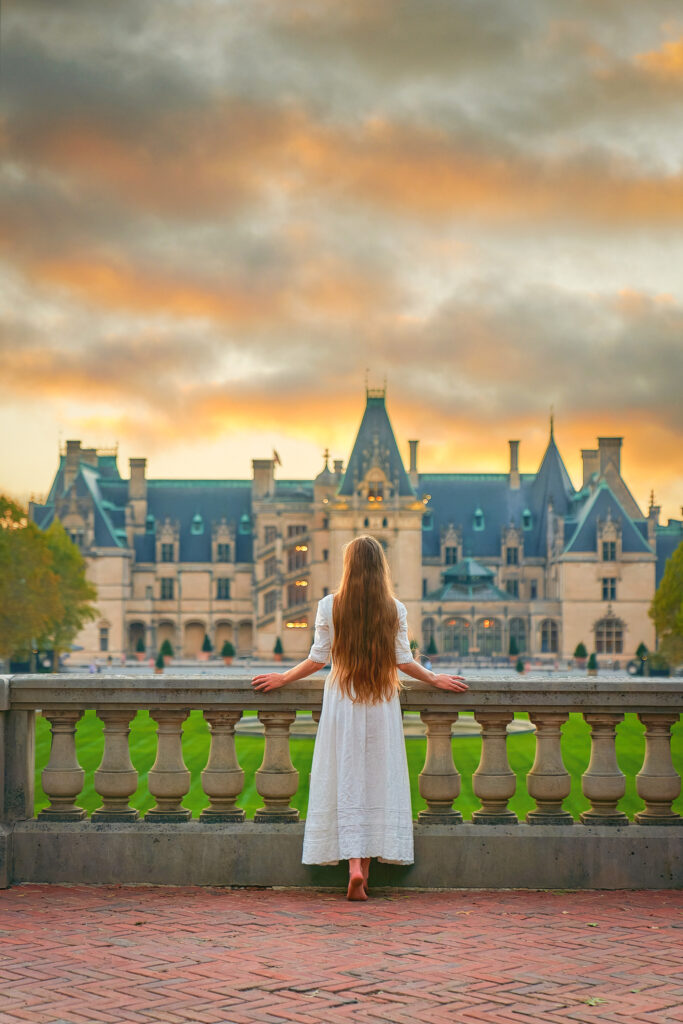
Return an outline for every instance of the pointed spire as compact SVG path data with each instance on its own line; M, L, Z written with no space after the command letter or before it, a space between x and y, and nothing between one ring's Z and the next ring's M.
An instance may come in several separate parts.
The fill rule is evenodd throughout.
M385 405L385 389L366 387L366 406L362 419L339 491L339 495L351 495L372 465L380 466L390 482L397 481L398 492L399 496L414 496L414 491L404 467Z
M550 411L550 440L554 441L554 408L551 404Z

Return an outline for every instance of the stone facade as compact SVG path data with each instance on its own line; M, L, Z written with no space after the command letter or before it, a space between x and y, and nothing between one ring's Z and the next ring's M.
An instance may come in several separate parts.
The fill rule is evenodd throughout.
M666 560L683 537L683 523L671 520L662 527L654 501L645 517L620 474L621 438L598 438L598 449L584 449L582 488L574 488L555 442L552 421L548 445L537 473L519 471L519 441L510 441L509 472L496 474L425 474L418 471L418 441L409 441L409 467L406 471L388 416L384 390L368 390L361 424L347 464L328 458L315 480L282 480L276 472L276 459L253 459L253 480L153 480L146 477L146 459L130 459L130 479L121 478L114 453L82 448L80 441L68 441L46 504L31 506L31 517L44 528L57 516L86 556L89 576L98 588L99 619L84 628L72 660L135 654L141 640L148 657L168 638L178 656L197 657L207 634L216 652L230 639L240 655L270 656L279 638L287 658L302 658L310 647L317 601L339 583L343 544L364 531L376 536L386 549L397 594L406 605L414 637L425 650L432 639L440 655L505 657L513 650L551 660L570 657L579 641L608 661L625 662L642 641L652 648L656 640L647 611Z

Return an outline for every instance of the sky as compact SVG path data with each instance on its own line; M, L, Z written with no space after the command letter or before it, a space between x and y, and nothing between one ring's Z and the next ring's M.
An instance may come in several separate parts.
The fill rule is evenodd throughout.
M280 453L282 478L312 478L322 467L322 451L347 459L364 409L365 387L386 384L388 409L405 460L408 438L420 438L419 468L426 472L505 472L509 438L520 439L520 469L535 472L546 445L551 407L557 442L576 486L581 484L580 449L595 447L597 435L624 436L623 475L644 512L652 489L665 517L680 517L683 492L683 12L679 1L545 0L120 0L112 5L83 0L5 0L0 17L0 490L22 499L46 495L65 439L118 450L123 475L129 456L146 456L151 478L247 478L254 458Z

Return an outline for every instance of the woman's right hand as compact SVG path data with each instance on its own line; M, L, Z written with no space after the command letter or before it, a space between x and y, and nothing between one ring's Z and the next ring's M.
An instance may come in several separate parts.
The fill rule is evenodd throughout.
M438 688L446 691L463 692L469 689L463 677L457 675L435 674L431 683Z

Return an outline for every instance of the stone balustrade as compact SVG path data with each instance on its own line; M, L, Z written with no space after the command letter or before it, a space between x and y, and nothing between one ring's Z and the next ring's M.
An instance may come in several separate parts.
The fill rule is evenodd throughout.
M292 804L300 778L290 759L289 738L297 710L309 710L318 721L322 697L321 677L266 694L254 693L246 677L40 676L0 678L0 879L5 885L15 881L196 881L215 884L312 884L325 881L324 871L300 866L302 824ZM683 818L671 808L682 786L671 756L671 731L683 706L683 681L523 680L478 682L465 694L451 694L413 682L401 693L404 710L418 712L426 728L426 758L417 785L426 805L416 823L416 865L386 876L393 884L588 885L622 887L673 884L681 880L681 843ZM591 757L581 783L590 806L576 823L562 805L571 788L561 749L562 728L571 712L582 713L591 730ZM615 731L625 712L637 713L645 729L646 754L635 785L644 806L631 823L619 806L627 782L616 761ZM235 750L235 728L245 710L256 710L265 730L263 760L253 782L264 804L249 822L237 804L246 779ZM535 806L521 823L508 805L518 783L507 756L507 727L516 712L527 712L536 730L535 759L525 782ZM481 805L466 823L457 807L461 781L450 731L462 711L471 711L481 727L481 756L471 784ZM195 820L183 803L192 782L181 753L183 724L192 709L202 709L210 734L209 757L200 781L210 804ZM146 784L156 803L142 821L130 802L139 781L128 750L131 724L139 709L147 709L157 726L157 753ZM93 782L102 804L89 819L79 804L85 774L77 758L76 725L85 710L94 710L103 724L104 751ZM50 722L52 741L49 761L41 776L49 806L33 817L34 735L36 710Z

